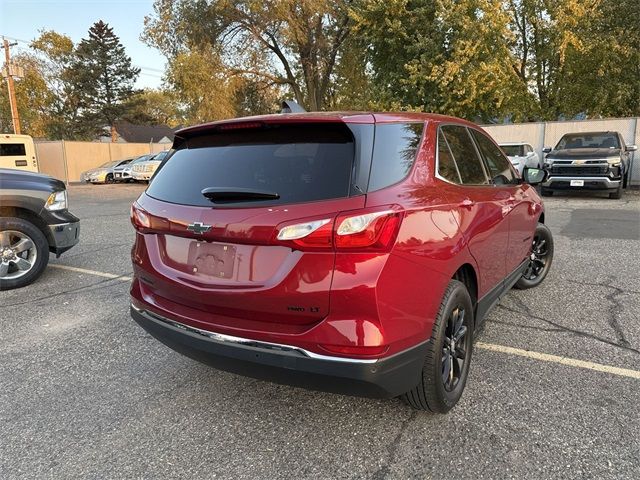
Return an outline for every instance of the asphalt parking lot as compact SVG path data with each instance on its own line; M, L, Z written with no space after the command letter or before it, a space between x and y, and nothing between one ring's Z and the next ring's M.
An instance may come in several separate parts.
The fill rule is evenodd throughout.
M128 219L129 206L144 187L135 185L69 187L71 210L82 219L81 243L52 263L38 282L23 289L0 293L0 478L236 478L640 478L640 192L627 193L621 201L582 195L546 198L547 222L555 235L555 260L548 278L539 289L511 292L491 314L475 351L469 382L460 404L447 416L435 416L414 412L398 400L372 400L312 392L240 377L203 366L172 351L150 337L131 320L128 313L129 255L133 232Z

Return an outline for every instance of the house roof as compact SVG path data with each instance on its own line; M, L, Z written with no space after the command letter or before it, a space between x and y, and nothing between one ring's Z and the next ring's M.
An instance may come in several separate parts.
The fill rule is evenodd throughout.
M125 122L116 123L116 131L126 142L133 143L140 143L157 142L165 137L172 141L174 136L174 129L166 125L138 125Z

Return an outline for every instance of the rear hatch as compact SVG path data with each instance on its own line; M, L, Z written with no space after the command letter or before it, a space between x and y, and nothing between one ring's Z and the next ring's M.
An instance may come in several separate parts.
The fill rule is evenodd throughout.
M168 301L210 314L211 322L233 324L232 318L250 322L307 326L328 315L335 252L321 243L299 246L289 239L279 239L278 234L288 225L290 238L296 237L297 228L331 232L337 212L365 207L365 199L358 182L370 165L373 125L335 122L281 124L265 123L228 124L176 138L174 154L161 166L150 185L135 205L139 233L136 248L149 258L143 276L148 276L145 286L158 302Z

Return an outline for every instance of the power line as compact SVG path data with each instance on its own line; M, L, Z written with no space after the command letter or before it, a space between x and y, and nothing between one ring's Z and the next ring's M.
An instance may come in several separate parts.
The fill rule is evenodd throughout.
M151 67L148 67L132 63L131 65L142 70L146 70L150 72L161 73L159 74L164 74L165 72L164 70ZM31 43L31 41L20 39L4 35L0 35L3 38L13 41L26 44L29 46ZM151 73L148 73L140 72L147 76L155 76ZM162 78L161 76L157 76L157 78ZM76 55L81 56L77 52Z

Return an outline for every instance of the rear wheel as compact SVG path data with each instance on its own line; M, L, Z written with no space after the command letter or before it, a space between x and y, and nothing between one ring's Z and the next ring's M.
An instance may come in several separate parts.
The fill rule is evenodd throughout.
M433 327L420 382L416 387L401 396L406 403L415 409L439 413L445 413L455 406L462 394L468 376L473 347L473 306L468 290L464 284L456 280L451 280L446 290Z
M535 231L528 265L522 276L514 286L518 289L526 289L538 286L546 277L550 268L553 258L554 249L553 238L550 230L546 225L539 223Z
M40 276L48 263L49 254L47 241L41 230L30 222L20 218L7 217L0 219L0 290L7 290L24 286L30 284Z

